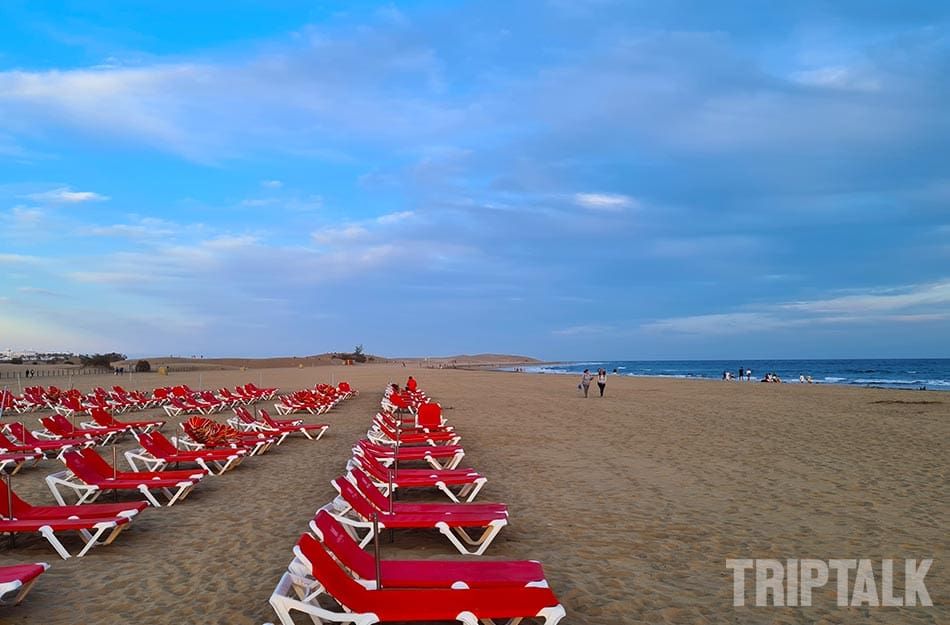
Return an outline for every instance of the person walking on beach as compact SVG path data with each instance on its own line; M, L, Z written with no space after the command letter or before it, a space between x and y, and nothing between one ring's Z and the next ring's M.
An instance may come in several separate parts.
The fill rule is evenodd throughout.
M592 380L592 376L589 369L585 369L582 375L581 384L585 398L588 398L589 388Z
M597 382L598 388L599 386L600 397L604 396L607 374L606 370L602 368L598 370Z

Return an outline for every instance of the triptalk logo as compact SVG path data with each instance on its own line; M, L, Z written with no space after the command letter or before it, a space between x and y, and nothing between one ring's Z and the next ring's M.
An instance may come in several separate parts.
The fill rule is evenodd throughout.
M784 562L774 559L726 559L726 568L733 570L733 606L746 606L747 571L751 571L754 582L754 606L812 606L812 591L826 585L833 574L837 591L837 605L841 607L854 606L888 607L905 606L933 606L932 601L925 584L925 577L933 563L932 559L907 559L903 561L903 594L895 594L895 560L881 559L879 569L879 579L875 577L875 570L871 559L788 559ZM854 574L852 583L851 570Z

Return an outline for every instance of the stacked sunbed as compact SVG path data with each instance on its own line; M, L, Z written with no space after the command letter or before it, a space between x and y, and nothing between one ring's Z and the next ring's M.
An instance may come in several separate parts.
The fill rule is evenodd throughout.
M553 625L566 614L548 585L541 564L535 561L481 561L383 560L378 557L378 536L383 529L431 529L440 532L461 554L482 556L509 519L506 504L473 502L488 479L472 468L458 468L465 454L460 444L461 437L442 417L441 408L416 389L412 396L388 387L366 439L356 442L344 475L331 481L339 496L320 508L293 549L294 557L269 600L282 625L293 625L292 611L304 612L316 622L348 622L364 624L391 621L411 622L453 620L469 625L507 618L514 624L524 618L536 618ZM397 502L395 495L400 489L430 489L447 496L450 502ZM372 542L376 556L365 550Z

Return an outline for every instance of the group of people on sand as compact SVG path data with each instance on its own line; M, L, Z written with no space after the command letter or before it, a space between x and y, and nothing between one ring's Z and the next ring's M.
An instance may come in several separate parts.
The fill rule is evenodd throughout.
M594 378L589 369L585 369L582 374L581 381L578 387L583 393L586 399L589 395L589 388ZM606 370L601 368L597 372L597 384L600 393L600 397L604 397L607 375Z
M736 380L741 381L744 379L747 381L751 381L752 375L752 370L740 367L738 371L738 376L734 376L731 371L724 371L722 379L725 381L734 381Z

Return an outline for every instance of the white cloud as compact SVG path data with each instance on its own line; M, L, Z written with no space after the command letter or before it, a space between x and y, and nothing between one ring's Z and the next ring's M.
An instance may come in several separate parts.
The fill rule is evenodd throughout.
M264 180L260 182L261 186L266 188L277 189L283 187L283 182L279 180Z
M96 226L83 229L82 233L94 236L114 237L119 238L138 239L164 237L174 234L179 230L174 224L165 220L154 218L143 218L132 224L115 224L104 226Z
M311 239L316 243L320 245L331 246L338 246L350 244L366 239L369 235L369 231L363 226L356 224L353 224L341 227L328 227L311 233Z
M608 212L619 212L629 208L637 208L639 204L636 199L626 195L606 193L579 193L574 196L575 203L585 208L593 210Z
M16 206L11 209L12 225L23 227L35 227L41 224L45 218L45 212L41 209L32 207L22 206Z
M203 242L203 247L215 250L237 250L253 246L258 243L258 238L251 235L243 235L239 236L229 235L222 235Z
M6 254L0 253L0 264L17 264L32 263L40 261L39 257L16 254Z
M790 325L789 321L780 319L767 313L750 313L732 313L700 315L664 319L642 325L643 331L662 333L666 332L702 335L731 335L772 329Z
M382 224L391 224L413 218L416 214L412 211L402 211L381 216L376 218L376 222Z
M752 237L737 235L726 236L706 236L687 238L656 238L649 247L649 254L659 258L685 258L704 257L708 258L721 257L733 257L738 254L750 254L762 248L761 241Z
M613 328L608 326L594 325L582 325L580 326L574 326L555 330L551 333L558 336L582 336L601 335L613 332Z
M821 314L860 313L893 311L922 306L950 306L950 281L923 285L917 285L879 292L845 296L821 300L789 303L782 306L785 310L790 310Z
M141 283L143 278L141 273L131 272L106 272L83 271L67 274L68 277L76 281L83 283L114 284L125 284L132 285Z
M38 202L63 203L73 203L108 201L110 197L93 192L85 191L73 191L68 187L62 187L53 190L27 195L28 198Z
M804 326L827 325L852 325L860 323L928 323L950 319L950 281L924 285L916 285L879 292L851 295L825 299L763 306L757 311L687 316L657 320L643 325L642 329L648 332L706 335L729 335Z
M55 292L50 290L41 288L26 286L17 287L17 291L22 293L42 295L53 296L61 297L61 294Z
M792 72L791 79L796 82L808 86L834 89L871 92L880 90L882 86L880 78L868 74L853 67L841 66L827 66L815 69Z

